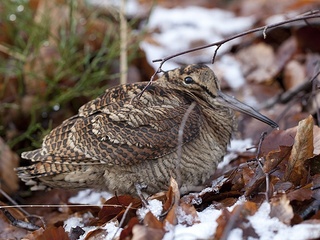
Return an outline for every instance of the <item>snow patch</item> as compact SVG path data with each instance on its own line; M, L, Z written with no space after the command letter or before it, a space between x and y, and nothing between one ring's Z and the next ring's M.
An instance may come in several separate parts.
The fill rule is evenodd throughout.
M223 39L227 36L249 29L254 24L254 17L236 17L232 12L219 9L211 9L195 6L168 9L158 6L153 11L150 16L147 28L152 31L151 37L158 44L153 44L149 42L145 41L141 43L141 47L146 53L147 58L150 63L155 59L163 58L163 57L199 46L206 45ZM210 62L215 49L204 49L175 58L176 61L183 64L190 64L198 62ZM218 56L229 50L234 44L240 41L240 39L236 39L222 45L218 52ZM170 61L165 64L163 71L178 67L178 65Z
M143 220L144 219L146 214L150 211L153 215L159 219L159 218L161 214L163 209L162 202L156 199L152 199L154 200L148 200L148 205L147 207L143 207L137 210L137 214L139 219Z
M224 156L223 161L218 164L218 169L224 168L226 166L234 159L238 156L238 153L246 152L248 148L252 147L252 139L248 139L250 138L246 139L240 139L242 140L236 139L232 139L227 149L228 152L229 153ZM251 151L255 151L252 149L248 150Z
M79 191L77 195L70 198L69 197L69 202L75 204L90 204L99 206L103 204L103 202L101 202L102 199L107 200L114 196L113 195L112 193L106 192L100 191L102 192L97 192L91 189L87 189Z

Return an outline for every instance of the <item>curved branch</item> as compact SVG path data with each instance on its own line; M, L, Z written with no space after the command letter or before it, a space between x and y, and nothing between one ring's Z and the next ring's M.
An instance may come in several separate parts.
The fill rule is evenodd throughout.
M196 51L215 46L218 46L218 48L225 43L240 37L253 33L261 31L263 31L263 35L265 39L266 37L266 33L267 29L270 29L275 28L279 26L298 21L306 21L307 19L320 18L320 10L316 10L314 11L308 12L293 18L280 22L273 24L267 25L246 31L232 36L220 41L205 45L194 48L174 54L161 59L159 59L153 60L154 64L156 62L160 62L160 65L159 70L165 62L169 60L178 56L182 55ZM214 62L214 58L216 55L216 51L212 61L213 62Z
M150 79L150 80L143 90L138 94L134 97L133 97L131 101L132 103L135 99L139 99L143 93L152 83L157 73L163 72L162 67L165 62L173 58L189 53L208 48L215 46L217 46L212 59L212 64L214 63L217 52L221 46L225 43L240 37L253 33L261 31L263 31L264 38L266 38L266 30L269 29L275 28L279 26L298 21L307 21L308 19L319 18L320 18L320 10L313 10L315 11L310 11L287 20L278 23L267 25L253 29L234 35L223 40L206 45L194 48L171 55L161 59L156 59L151 62L160 62L160 64L158 68L155 72Z

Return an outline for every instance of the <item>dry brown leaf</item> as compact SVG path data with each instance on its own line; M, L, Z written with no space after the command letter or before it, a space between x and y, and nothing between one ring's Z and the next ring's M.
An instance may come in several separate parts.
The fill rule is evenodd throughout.
M280 146L278 150L274 151L271 151L267 154L266 159L263 165L263 170L258 166L257 165L256 169L250 169L254 172L254 176L252 176L249 182L245 184L244 188L245 190L245 196L249 196L254 192L258 190L262 183L264 183L266 178L266 173L270 173L273 172L280 163L289 156L292 148L290 147L284 146ZM269 191L272 191L275 183L276 184L278 180L278 179L273 177L269 180L273 180L270 185ZM272 192L269 193L272 194Z
M26 235L28 232L27 230L13 226L9 221L2 211L0 213L0 230L1 228L0 235L0 239L22 239L22 237ZM13 213L12 209L11 211L10 209L10 213ZM30 236L30 239L35 239L35 237L31 238ZM18 211L17 209L16 212Z
M190 221L186 222L187 221L180 223L188 226L190 226L196 223L200 223L197 212L194 206L190 204L182 202L181 201L180 206L181 210L185 213L184 214L188 215L192 217L192 221L188 222Z
M52 227L54 226L46 228L42 234L35 239L38 240L58 240L56 239L63 240L69 240L69 238L68 234L67 234L62 226L58 227Z
M301 63L296 60L292 60L285 66L284 73L284 86L286 90L290 89L302 84L305 80L306 76L305 68Z
M281 194L281 196L272 198L271 201L271 207L270 216L271 218L274 217L278 218L280 221L286 224L290 224L291 220L292 219L294 215L292 207L290 204L290 202L286 195L287 194Z
M23 238L21 237L22 240L35 240L42 235L45 230L42 228L38 228L40 229L30 232L23 237ZM2 235L0 235L1 239L6 239L8 238L3 238ZM12 238L15 235L11 235ZM19 239L17 238L19 237L15 238L15 239Z
M287 197L289 201L294 201L292 200L301 201L310 200L312 197L312 193L313 193L311 189L309 188L302 188L295 190L288 193L287 192Z
M285 130L280 130L271 132L265 139L262 145L261 151L263 155L267 154L280 146L292 146L294 143L294 138L297 132L297 127L293 127ZM320 127L319 127L315 125L313 127L313 141L314 149L313 153L316 155L320 154Z
M313 127L314 125L313 118L310 114L310 116L304 120L300 121L298 126L297 133L295 137L295 141L289 159L287 168L285 173L285 177L284 177L286 181L290 181L297 186L304 185L306 182L308 173L304 165L305 161L313 156Z
M261 153L262 155L266 155L270 153L272 151L279 148L279 146L292 146L294 143L294 138L296 134L297 129L295 126L294 128L290 128L285 130L279 130L271 132L264 140L261 149Z
M19 157L13 152L10 149L5 143L1 137L0 138L0 171L1 187L3 191L10 195L10 194L14 193L18 190L19 186L18 182L18 178L14 170L14 168L18 167L19 163Z
M313 128L313 144L314 148L313 153L316 155L320 155L320 127L315 125Z
M165 233L165 231L161 229L157 229L151 228L141 225L138 225L138 224L134 226L132 230L133 235L132 240L147 240L151 239L156 240L162 240Z
M174 195L172 187L170 186L168 191L167 191L165 195L166 197L165 201L163 205L163 211L165 212L169 211L171 207L174 203L173 204L174 199ZM158 195L157 193L156 195Z
M254 82L260 83L269 81L274 78L276 73L277 69L275 65L275 55L273 50L271 46L264 43L260 43L251 46L238 52L237 56L240 61L242 65L242 70L245 76L249 81Z
M158 229L163 229L163 223L161 222L149 211L145 216L144 220L143 221L144 225L151 228Z
M232 214L226 208L222 210L221 214L217 219L216 221L218 225L216 229L214 239L221 239L222 236L229 220Z
M108 232L104 229L102 229L98 227L91 231L87 233L87 234L84 239L85 240L101 240L105 239L105 238L108 234Z
M278 150L269 152L266 157L266 160L263 167L264 171L264 172L269 173L275 169L283 160L288 158L291 152L292 148L293 147L285 146L279 146L279 148Z
M128 206L132 203L131 210L127 211L125 225L129 221L130 217L135 216L136 212L136 210L135 209L141 206L141 200L128 195L125 195L121 196L117 196L113 197L105 202L105 206L101 209L98 215L99 219L98 222L100 225L105 223L116 217L116 218L120 221Z
M139 221L137 217L132 217L134 218L131 218L127 225L124 228L121 232L120 235L119 240L122 240L128 238L132 238L132 230L135 225L139 224Z
M164 224L168 223L172 225L176 225L177 224L177 220L176 211L179 204L180 196L179 188L177 183L174 178L171 178L170 182L170 186L172 189L172 194L173 192L172 199L172 206L167 215L164 221Z
M287 39L283 41L279 47L276 52L276 61L275 65L277 68L279 73L282 69L283 69L297 51L297 43L296 39L292 36Z
M245 192L244 194L246 197L251 195L254 191L256 191L259 187L265 180L265 174L262 169L258 166L257 166L254 172L255 174L246 185L244 185Z
M231 213L226 209L222 209L222 213L216 221L217 221L218 225L215 234L215 239L227 239L228 234L229 234L232 229L238 228L242 229L243 233L243 237L248 236L254 237L258 237L251 225L247 223L249 222L247 218L249 216L251 216L256 213L257 209L257 204L253 202L249 201L247 201L242 205L238 205L235 207Z

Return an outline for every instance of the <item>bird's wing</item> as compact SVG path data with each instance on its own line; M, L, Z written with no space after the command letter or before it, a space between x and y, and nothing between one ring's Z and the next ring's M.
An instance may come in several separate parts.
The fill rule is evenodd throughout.
M140 83L130 85L120 86L107 90L103 95L82 106L79 110L79 114L66 120L59 126L51 131L45 138L41 149L30 152L26 152L22 156L33 161L37 161L55 163L61 162L73 164L77 162L90 164L94 162L115 165L128 165L137 163L144 160L156 159L177 149L179 143L178 138L179 127L186 112L192 101L188 96L175 90L165 90L154 84L144 92L140 99L131 100L143 89L144 85ZM202 121L200 107L196 105L189 115L183 129L183 143L190 141L198 135Z

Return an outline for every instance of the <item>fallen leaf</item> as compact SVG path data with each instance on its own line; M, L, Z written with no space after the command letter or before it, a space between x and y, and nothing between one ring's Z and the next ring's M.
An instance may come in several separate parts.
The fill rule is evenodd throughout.
M132 217L134 218L131 218L127 225L124 228L121 232L120 235L119 240L127 239L128 238L132 238L133 233L132 232L133 227L138 224L139 224L139 221L137 217Z
M172 225L176 225L177 224L177 220L176 211L179 204L180 197L180 193L177 182L176 182L174 178L171 178L170 182L170 186L172 189L172 194L173 192L172 199L172 204L170 209L164 221L164 224L168 223Z
M306 77L305 68L301 63L296 60L292 60L285 66L284 73L284 86L286 90L293 88L304 83Z
M144 225L151 228L158 229L163 229L163 223L158 220L151 212L150 210L145 216L144 220L143 221Z
M263 169L265 173L271 173L283 160L288 158L291 152L292 148L293 147L285 146L279 146L279 148L280 149L269 152L266 157L266 161L264 162Z
M275 56L273 48L271 46L264 43L260 43L251 46L242 50L237 53L237 57L241 62L242 66L242 70L245 76L248 81L260 83L269 81L273 79L276 73L277 69L275 65Z
M215 234L214 238L217 239L227 239L227 238L229 234L232 229L238 228L242 229L243 233L243 236L246 240L246 236L255 237L253 238L258 237L253 228L248 222L247 216L251 216L256 213L258 208L256 203L250 201L246 201L243 205L238 205L230 212L226 209L222 209L222 213L216 221L218 224Z
M12 225L2 211L0 213L0 230L1 228L0 235L0 239L21 239L29 232L25 229L19 228ZM10 214L11 212L13 216L15 211L16 213L20 210L11 210L10 208ZM38 235L34 234L36 235L31 236L30 239L35 239ZM38 230L35 232L39 232Z
M265 162L262 162L263 166L262 170L257 163L255 167L251 169L254 173L250 180L246 183L244 187L245 191L245 196L250 196L253 192L257 192L258 191L261 184L265 183L266 179L266 174L269 174L269 184L268 195L272 195L274 186L278 182L279 178L272 176L270 176L271 173L275 171L277 167L284 159L288 158L292 148L290 147L284 146L280 146L278 150L270 151L265 158Z
M18 178L14 170L14 168L18 167L19 163L19 159L18 155L11 151L9 147L5 143L1 137L0 138L0 171L1 187L3 191L10 195L14 193L18 190L19 186L18 182Z
M301 189L294 190L287 193L287 197L289 201L301 201L301 202L306 200L310 200L312 197L312 190L309 188L299 188Z
M37 237L36 240L58 240L56 239L63 240L69 240L69 236L68 235L65 231L63 227L61 226L57 228L58 227L50 227L46 228L42 234L42 235Z
M306 182L308 173L304 166L305 161L313 156L313 125L314 127L313 117L310 115L307 119L300 121L298 126L297 133L295 137L295 141L289 159L287 168L285 174L285 181L290 181L297 186L304 185Z
M284 68L290 59L292 59L294 55L297 50L297 42L295 38L295 37L292 36L287 39L283 41L279 47L276 52L276 62L275 66L277 67L279 73L283 68ZM287 87L287 89L289 88L291 87Z
M149 240L147 239L159 240L163 239L163 237L165 233L165 231L161 229L157 229L151 228L141 225L138 225L138 224L134 226L132 231L133 233L133 235L132 240Z
M313 153L316 155L319 155L320 153L320 127L315 125L313 129L313 139L314 149Z
M279 146L293 146L294 142L294 138L296 134L298 128L294 127L284 130L273 131L268 135L267 135L263 142L261 149L261 156L266 155L270 153L271 151L275 151L275 149L279 149Z
M181 224L189 226L191 226L196 223L200 223L198 216L198 214L194 206L190 204L182 202L181 202L179 207L182 212L183 213L179 212L185 216L188 216L188 221L185 220L185 221L179 223ZM190 219L189 217L190 215Z
M99 224L103 224L109 221L114 218L116 218L120 221L128 206L132 203L131 210L127 211L127 214L125 224L129 221L130 218L136 214L136 209L141 206L141 200L128 195L124 195L122 196L115 196L105 202L103 207L100 211L98 215L99 219L98 222Z

